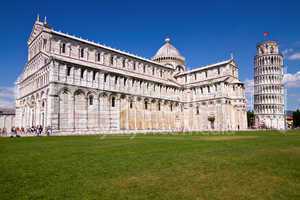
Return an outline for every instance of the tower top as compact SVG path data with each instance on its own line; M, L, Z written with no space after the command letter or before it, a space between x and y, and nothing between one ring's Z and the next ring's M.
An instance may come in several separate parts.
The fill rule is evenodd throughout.
M279 54L279 46L277 42L272 40L267 40L262 42L257 45L257 55L276 54Z

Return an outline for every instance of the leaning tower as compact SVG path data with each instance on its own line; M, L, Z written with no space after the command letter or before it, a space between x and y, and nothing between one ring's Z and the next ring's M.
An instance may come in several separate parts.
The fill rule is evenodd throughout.
M278 44L274 41L266 41L257 45L257 53L254 60L254 106L255 124L257 128L284 129L285 129L285 116L284 99L283 70L283 57L279 50Z

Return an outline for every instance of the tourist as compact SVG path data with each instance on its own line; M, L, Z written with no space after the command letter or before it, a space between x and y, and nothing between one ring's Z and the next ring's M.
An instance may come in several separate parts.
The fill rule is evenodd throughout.
M52 132L51 126L49 126L46 128L46 132L47 136L51 136L49 135L53 133Z
M21 127L21 134L24 135L25 133L24 127Z
M2 131L3 135L7 136L5 135L7 135L7 131L6 128L3 128Z

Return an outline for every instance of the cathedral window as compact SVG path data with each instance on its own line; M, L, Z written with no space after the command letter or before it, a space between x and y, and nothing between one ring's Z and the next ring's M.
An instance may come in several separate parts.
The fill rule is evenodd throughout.
M71 72L71 67L68 66L67 69L67 76L70 76Z
M114 57L112 55L111 57L110 64L113 65L114 61Z
M90 106L93 105L94 102L92 101L94 100L93 96L89 96L89 104Z
M134 102L130 101L130 109L134 108L133 107L133 103Z
M47 39L43 39L43 49L46 50Z
M156 74L155 73L155 68L153 66L152 71L152 75Z
M93 80L97 79L96 78L96 73L97 72L93 71Z
M114 107L115 107L115 97L112 97L111 102L111 106Z
M125 60L124 58L122 62L123 64L123 68L125 68L125 63L126 65Z
M133 64L133 70L136 70L136 65L137 65L135 61Z
M199 107L197 105L196 110L196 114L199 115L200 111L199 112Z
M66 44L64 43L62 43L61 49L61 53L66 53Z
M118 80L118 76L115 76L115 84L117 84Z
M161 109L161 103L159 101L158 106L158 111L162 110Z
M144 64L143 69L143 73L147 72L146 71L146 66Z
M220 75L220 68L218 68L218 75Z
M160 77L162 77L162 68L160 71Z
M97 53L97 61L100 62L101 55L99 54L101 53Z
M84 76L84 71L86 70L82 69L81 70L81 77L83 80Z
M210 86L207 86L208 92L209 94L210 92Z
M207 79L208 76L207 71L205 71L205 76Z
M170 110L172 113L173 109L173 104L171 104L170 106Z
M107 74L104 74L104 82L108 81L107 80Z
M124 78L124 86L126 86L127 78Z
M144 104L144 109L147 110L148 108L148 101L145 101Z
M84 49L82 47L80 50L80 57L83 58L84 56Z
M203 88L201 86L200 91L201 89L201 94L203 94Z

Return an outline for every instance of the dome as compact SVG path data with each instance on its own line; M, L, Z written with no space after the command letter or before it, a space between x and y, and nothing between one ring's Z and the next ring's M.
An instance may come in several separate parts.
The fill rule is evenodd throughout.
M152 60L156 61L167 60L165 59L178 60L184 62L185 59L175 47L170 43L170 39L168 38L165 39L165 44L160 48L152 59Z

